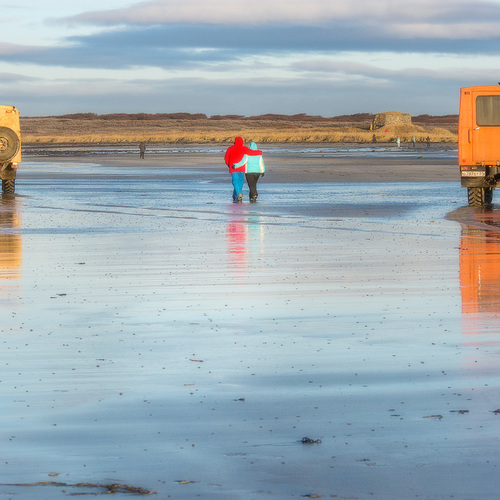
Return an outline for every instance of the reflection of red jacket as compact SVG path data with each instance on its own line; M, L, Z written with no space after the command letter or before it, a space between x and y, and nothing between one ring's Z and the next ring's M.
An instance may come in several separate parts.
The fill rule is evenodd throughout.
M238 168L233 168L234 164L235 164L242 160L244 155L246 154L251 156L262 155L262 151L258 150L253 150L245 146L241 137L236 137L235 140L234 145L229 147L226 151L225 155L224 160L229 169L231 173L236 172L245 172L245 165Z

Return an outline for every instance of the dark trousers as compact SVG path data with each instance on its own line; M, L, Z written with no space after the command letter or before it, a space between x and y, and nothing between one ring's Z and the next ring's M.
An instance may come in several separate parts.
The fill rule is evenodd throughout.
M257 198L258 194L257 189L257 183L260 176L260 173L247 173L246 175L245 173L247 183L249 188L249 195L250 199L255 198Z

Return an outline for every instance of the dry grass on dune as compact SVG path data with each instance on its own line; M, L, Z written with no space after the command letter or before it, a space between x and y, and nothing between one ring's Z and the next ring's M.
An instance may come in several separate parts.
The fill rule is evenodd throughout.
M24 144L124 144L145 141L151 143L199 144L208 143L232 143L235 136L242 136L246 141L251 140L261 144L280 143L303 143L372 142L374 134L377 142L393 142L398 137L404 142L410 142L414 136L417 141L423 141L429 136L432 142L456 142L457 138L452 128L454 124L451 119L451 127L438 127L431 125L390 125L374 131L369 130L371 115L353 115L345 117L328 118L303 116L265 115L261 117L211 117L193 115L189 118L159 118L155 115L146 115L148 119L138 119L136 115L69 115L71 116L52 117L20 118Z
M417 142L423 142L429 137L432 142L457 142L457 134L452 132L446 128L442 127L409 125L389 125L374 132L378 142L394 142L399 136L402 142L410 142L414 136Z

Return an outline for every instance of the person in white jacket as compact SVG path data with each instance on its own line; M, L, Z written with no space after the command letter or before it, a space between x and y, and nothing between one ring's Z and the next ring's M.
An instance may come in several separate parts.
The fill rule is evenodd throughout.
M251 156L249 155L244 155L243 159L239 163L234 166L236 167L240 167L246 164L245 173L246 180L250 191L249 196L251 203L256 203L258 195L257 188L257 183L260 176L264 176L265 170L265 166L262 155ZM257 145L253 142L251 142L249 148L253 150L257 150Z

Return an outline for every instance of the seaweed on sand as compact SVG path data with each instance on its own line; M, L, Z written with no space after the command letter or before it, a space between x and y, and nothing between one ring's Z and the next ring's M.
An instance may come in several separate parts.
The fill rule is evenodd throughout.
M82 488L95 490L99 489L103 491L93 491L85 492L69 493L70 496L87 495L96 495L120 493L126 493L142 495L158 494L156 491L147 490L147 489L126 484L108 484L90 483L86 482L71 484L62 482L48 481L41 481L43 482L11 484L9 486L31 487L44 486L50 486L70 488Z

